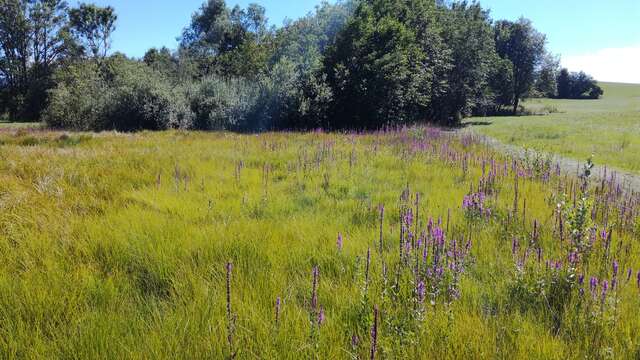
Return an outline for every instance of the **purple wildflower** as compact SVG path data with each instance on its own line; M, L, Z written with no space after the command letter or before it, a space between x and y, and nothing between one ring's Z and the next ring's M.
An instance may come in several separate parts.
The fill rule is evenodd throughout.
M603 228L600 233L600 235L603 240L607 240L608 236L608 232L607 232L606 228Z
M407 226L407 228L411 227L411 226L413 223L413 213L411 209L409 209L406 213L404 217L404 221Z
M339 252L342 251L343 247L343 237L341 233L339 233L337 239L337 243L336 241L337 248Z
M351 339L351 344L353 349L356 349L358 346L360 341L358 336L354 334Z
M374 322L371 331L371 343L370 356L370 360L374 360L375 358L377 348L378 326L378 308L376 305L374 308Z
M320 310L320 311L318 315L318 325L321 326L325 321L325 312L323 307L321 305Z
M226 295L227 311L227 315L230 320L231 318L231 311L232 313L231 304L231 281L233 265L231 262L227 262L225 269L226 269Z
M595 277L591 277L590 282L590 291L594 297L595 297L597 286L598 288L598 279Z
M425 285L423 281L420 281L417 286L417 290L418 300L420 303L423 303L425 299L426 291Z
M279 322L280 311L281 305L281 298L279 297L276 298L275 311L275 322L277 326Z

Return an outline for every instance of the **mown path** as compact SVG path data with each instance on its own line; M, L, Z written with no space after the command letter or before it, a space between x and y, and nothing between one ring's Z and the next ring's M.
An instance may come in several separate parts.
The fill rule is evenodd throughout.
M618 182L624 190L633 193L640 193L640 175L633 174L619 169L609 167L605 164L598 164L597 157L593 160L596 164L593 175L598 181L605 179L610 180L611 176L615 176L616 182ZM536 151L532 149L526 149L522 147L503 143L496 139L485 135L482 135L472 132L474 135L478 135L487 145L501 152L518 157L524 157L529 151L529 154L536 154ZM577 174L585 163L586 159L582 160L578 160L561 156L557 154L551 154L554 163L559 164L562 171Z

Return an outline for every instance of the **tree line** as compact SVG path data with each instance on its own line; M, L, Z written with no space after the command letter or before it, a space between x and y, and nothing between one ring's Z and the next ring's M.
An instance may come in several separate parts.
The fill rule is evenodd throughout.
M194 14L180 36L177 50L151 48L142 59L133 59L119 53L109 54L117 17L114 8L85 4L72 8L64 0L0 0L0 112L13 119L43 121L52 127L83 130L158 130L172 128L215 130L261 131L283 129L368 129L424 122L455 126L464 118L473 115L518 113L523 99L534 97L598 98L603 92L589 76L561 70L558 58L547 52L545 35L537 31L528 19L493 21L488 11L475 2L419 0L346 0L332 4L324 2L308 15L277 28L269 25L265 9L259 5L228 7L224 0L207 0Z

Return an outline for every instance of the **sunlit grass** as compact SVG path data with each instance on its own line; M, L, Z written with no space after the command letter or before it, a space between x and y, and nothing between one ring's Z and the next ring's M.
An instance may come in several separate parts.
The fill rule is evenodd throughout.
M491 124L475 126L474 129L484 134L494 137L502 142L519 146L523 146L546 152L559 154L582 161L594 153L598 162L640 174L640 85L603 83L604 97L599 100L569 100L535 99L525 102L524 107L534 112L547 113L550 109L556 112L542 116L473 118L472 122L485 122Z
M562 332L552 327L547 312L532 308L522 312L509 294L515 274L511 235L526 236L537 219L548 256L562 261L564 252L554 231L554 198L562 177L546 182L523 178L519 186L519 215L506 230L506 218L514 203L514 179L499 176L495 195L488 200L494 212L489 220L468 220L461 203L493 159L503 165L504 158L472 140L460 141L447 134L421 129L365 135L308 133L247 135L183 132L124 134L63 134L50 132L8 132L0 135L0 312L0 355L4 358L224 358L229 356L225 263L233 262L231 301L236 320L233 346L238 358L368 358L373 305L381 308L378 358L583 358L596 352L603 357L632 358L640 352L639 292L633 281L620 288L618 305L601 320L607 329L597 345L588 345L594 335L580 327L571 310ZM461 298L448 305L439 300L427 307L413 334L394 332L390 319L412 311L380 295L389 290L383 283L382 261L392 265L398 258L400 196L406 189L419 194L419 228L427 227L428 218L441 219L449 239L472 240L471 261L460 280ZM614 246L624 269L640 267L636 232L622 227L616 234ZM318 298L327 318L312 337L309 308L312 286L311 268L317 265L320 272ZM370 287L363 298L364 264L368 248L373 248ZM378 254L380 203L385 205L384 254ZM275 325L275 300L282 298L280 322ZM336 248L337 233L345 234L343 250ZM360 337L352 347L352 335Z

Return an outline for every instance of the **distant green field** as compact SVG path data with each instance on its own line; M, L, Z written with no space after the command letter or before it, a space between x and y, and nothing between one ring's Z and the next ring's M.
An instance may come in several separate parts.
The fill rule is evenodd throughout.
M571 100L537 99L525 102L525 109L538 113L544 113L550 110L557 110L557 112L542 116L538 115L514 117L501 117L475 118L469 121L476 124L473 128L481 133L495 138L504 143L532 148L536 150L560 154L567 157L581 160L593 154L597 163L609 165L637 173L640 173L640 85L612 83L601 83L606 95L600 100Z

